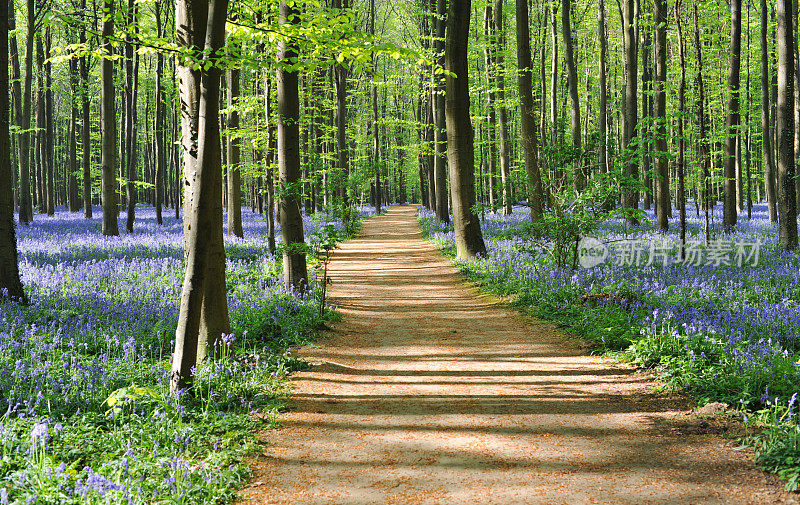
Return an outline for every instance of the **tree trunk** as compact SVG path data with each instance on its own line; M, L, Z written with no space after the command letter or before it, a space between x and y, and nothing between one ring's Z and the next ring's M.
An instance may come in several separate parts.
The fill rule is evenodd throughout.
M541 217L543 211L542 198L542 186L538 155L536 113L534 106L532 76L532 59L530 43L528 4L527 0L516 0L516 27L517 41L518 79L518 86L520 98L521 120L521 139L525 157L525 165L527 178L528 202L530 209L530 218L532 222L538 221Z
M492 42L495 48L494 64L498 105L497 109L500 170L501 179L503 214L510 215L512 211L510 143L508 139L508 131L509 125L507 108L505 104L505 68L504 57L506 41L503 23L504 19L503 0L495 0L493 9L494 25L492 36Z
M221 147L219 121L219 98L221 69L213 61L221 56L224 41L227 6L227 0L179 0L176 4L176 38L184 47L191 48L194 60L211 64L205 71L193 70L193 62L188 59L179 63L181 108L184 133L191 132L193 126L197 136L184 135L183 141L186 178L193 183L187 188L185 221L186 271L182 288L179 317L172 363L171 388L173 392L186 387L191 378L192 368L205 357L207 343L212 349L220 333L210 334L211 328L229 328L224 278L225 258L222 246L221 169ZM216 287L215 271L222 273L222 291L210 291ZM204 320L208 334L203 332ZM209 317L223 318L214 320Z
M486 151L488 157L487 168L489 207L493 213L496 208L495 198L496 190L496 152L497 148L495 140L496 136L496 111L495 107L496 99L496 81L494 65L494 45L492 41L494 31L493 22L492 4L488 3L484 10L484 35L486 42L484 53L487 84L487 110L486 139L488 143Z
M166 119L165 114L166 98L163 86L163 77L164 55L159 52L156 63L156 95L155 124L154 132L155 140L155 197L156 219L158 226L163 224L162 208L166 186L165 181L166 165L167 161L164 142L167 131L165 127ZM155 9L157 29L157 36L162 39L164 35L163 21L161 17L162 11L162 0L156 0Z
M265 163L266 184L268 243L268 250L270 254L274 255L276 251L276 241L274 191L273 168L276 152L276 124L271 112L271 82L265 72L264 83L264 94L265 116L267 121L268 143L268 150Z
M671 205L669 187L669 171L666 123L666 88L667 66L666 62L667 42L667 11L666 0L654 0L655 48L655 73L654 77L655 91L655 117L657 122L656 131L656 149L658 153L656 159L656 168L657 178L656 185L658 192L658 228L666 233L669 227L668 220L671 211Z
M79 94L77 74L78 72L78 65L77 60L71 59L68 64L69 68L69 73L70 89L72 94L69 98L70 111L68 131L67 177L68 191L68 207L70 212L76 212L80 211L77 193L77 180L76 176L77 166L77 119L78 115L77 102Z
M283 267L284 285L288 289L304 292L308 287L307 270L302 216L300 210L299 180L300 176L299 92L297 71L288 71L279 67L277 74L277 97L278 105L277 150L279 177L279 188L281 195L279 206L279 216L281 227L281 236L285 246L283 256ZM287 64L298 57L298 49L293 41L281 41L278 47L278 64ZM286 0L280 3L280 24L297 23L297 10L293 7L288 6Z
M469 103L468 58L467 53L471 4L470 0L451 0L448 11L448 29L446 35L445 60L446 78L446 119L449 161L456 247L458 258L465 259L486 253L478 216L474 209L475 203L474 159L474 135L469 112Z
M116 123L114 73L114 64L110 57L113 53L111 39L114 33L114 5L113 0L104 0L104 10L108 12L103 22L103 42L101 48L107 56L101 62L101 119L102 141L101 159L102 171L102 235L113 236L119 235L118 220L116 182Z
M794 147L794 44L792 24L793 0L777 0L776 8L777 12L778 82L777 109L776 119L777 149L779 230L779 243L782 249L789 251L797 248L798 236L795 206L795 193L794 184L795 170Z
M652 52L652 42L651 31L648 26L641 34L640 48L642 67L642 113L643 117L642 122L639 126L642 142L640 146L641 152L643 179L645 190L642 198L644 210L649 210L657 198L657 193L653 190L652 155L653 146L651 145L653 120L653 67L651 60ZM657 215L658 208L654 209Z
M577 66L575 61L571 25L571 0L562 0L562 34L564 39L565 59L570 100L572 140L572 147L574 151L575 160L573 164L574 170L574 182L576 190L582 191L586 184L586 177L581 159L582 142L581 135L580 105L578 93L578 83Z
M228 107L227 126L229 138L227 148L227 216L228 234L243 238L241 207L240 142L238 138L232 138L231 133L235 136L239 126L239 112L233 108L238 104L240 92L240 69L232 67L227 70L228 94L227 92Z
M0 2L0 298L10 298L18 300L22 303L27 303L27 299L20 279L14 216L11 154L9 100L9 8L13 8L13 3L7 2Z
M741 0L731 0L731 42L728 83L729 95L727 106L728 112L726 122L726 128L727 134L725 139L724 186L723 226L725 233L731 233L737 222L736 201L736 159L737 155L736 146L739 133L740 112L739 107L740 65L741 47Z
M134 51L132 35L129 35L126 44L126 100L125 157L126 199L127 210L126 233L132 233L135 220L135 206L137 202L137 194L134 182L137 178L136 169L138 161L137 124L138 75L139 59L138 51ZM137 22L137 6L134 0L129 0L128 7L129 20L135 27ZM135 33L139 29L134 28Z
M443 75L432 72L434 84L433 106L434 110L434 174L436 201L436 215L439 220L446 223L450 221L450 213L448 197L447 178L448 178L446 160L447 153L445 123L445 100L444 96L445 86ZM436 66L441 67L444 63L444 42L447 8L447 0L438 0L436 4L437 16L434 22L434 36L433 46L436 56Z
M766 0L760 0L760 21L761 29L760 34L761 56L761 109L762 131L762 154L765 184L765 191L767 200L768 212L770 222L777 222L777 204L775 180L775 170L773 156L770 114L770 106L769 59L767 37L768 24Z
M697 0L695 0L693 6L694 29L695 47L697 55L697 87L698 91L697 114L699 122L698 155L702 169L703 203L705 214L705 236L706 244L710 243L710 222L709 215L711 194L710 187L710 158L708 134L708 122L705 107L705 94L703 76L702 46L700 39L700 34L698 18L698 9Z
M680 256L681 260L685 260L686 238L686 208L685 185L685 149L684 126L686 110L685 102L686 86L686 70L685 51L681 19L680 5L680 0L676 0L674 7L674 14L676 25L678 40L678 47L680 67L680 73L678 91L678 97L679 101L677 126L678 146L678 158L677 162L678 182L678 203L680 215L680 235L681 243Z
M625 101L623 137L623 145L625 149L633 150L638 120L638 103L637 84L638 72L637 49L637 40L635 26L637 21L634 14L634 0L624 0L623 11L624 54L625 62ZM628 159L625 165L625 175L632 180L637 180L639 176L637 163L634 157L628 152ZM638 208L639 195L637 190L633 188L628 188L625 193L625 206L632 209ZM637 225L639 220L634 217L629 219L630 224Z
M92 201L91 172L90 117L89 86L89 71L88 56L84 55L80 59L81 89L80 93L82 108L82 123L81 134L82 152L83 196L84 218L89 219L93 218ZM86 43L86 30L79 30L79 43ZM81 20L85 20L86 4L86 0L82 0Z
M598 123L598 130L600 139L598 148L599 152L599 164L601 173L609 173L608 156L607 129L607 118L608 114L607 109L607 46L606 33L605 10L604 0L598 0L598 40L600 47L600 51L598 67L599 100Z

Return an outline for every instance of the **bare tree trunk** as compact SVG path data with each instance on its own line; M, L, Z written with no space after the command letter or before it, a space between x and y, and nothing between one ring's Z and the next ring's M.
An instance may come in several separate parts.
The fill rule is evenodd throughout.
M686 70L685 51L681 19L681 0L676 0L674 7L674 15L676 24L678 39L678 47L680 67L680 73L678 91L679 102L678 111L677 129L678 143L678 158L677 162L678 180L678 203L680 214L680 233L681 243L680 256L681 260L685 260L686 238L686 208L685 185L685 149L684 126L686 110L685 100L686 86Z
M165 177L167 160L165 149L164 140L167 132L165 126L166 120L165 115L166 99L163 87L163 77L164 55L159 52L156 63L156 91L155 126L154 130L155 142L155 203L157 224L163 225L162 207L166 190ZM157 28L157 37L162 38L164 34L162 15L162 0L155 0L155 13Z
M668 231L668 219L671 212L671 205L669 187L669 167L667 155L668 150L666 124L666 88L667 66L666 62L667 42L667 13L666 0L654 0L654 23L656 27L655 38L655 74L654 78L655 90L655 115L657 123L656 130L656 149L658 153L656 160L656 168L657 178L656 185L658 192L658 226L661 231Z
M108 12L103 22L103 42L101 48L109 57L101 60L101 120L102 142L101 160L102 170L102 231L103 235L112 236L119 235L118 220L116 182L116 129L115 92L113 70L114 64L110 57L113 52L111 41L114 31L114 5L113 0L104 0L104 10Z
M598 148L599 150L599 164L601 173L609 173L608 154L607 127L607 118L608 114L607 109L607 46L606 33L605 10L604 0L598 0L598 40L600 47L599 63L598 72L599 94L598 128L600 139Z
M492 40L495 49L494 63L498 105L497 109L500 170L501 179L503 214L510 215L512 211L510 144L508 140L508 114L505 102L505 68L504 57L506 42L503 21L504 23L503 0L495 0L493 9L494 25Z
M445 85L443 75L432 72L433 86L434 93L433 97L434 119L434 146L435 152L433 169L434 173L436 201L436 215L439 220L446 223L450 221L450 214L447 183L448 178L446 160L447 155L445 113L445 100L444 95ZM438 0L436 4L437 16L434 22L434 36L433 47L436 54L437 66L441 67L444 63L444 42L447 8L447 0Z
M307 270L302 216L300 212L300 199L298 182L300 178L300 152L298 71L288 71L279 67L277 74L278 111L277 142L280 198L279 213L282 240L285 246L283 256L283 274L285 288L303 292L308 288ZM278 55L278 62L288 62L298 56L298 49L294 43L289 41L283 41L279 44ZM297 23L297 11L283 0L280 5L280 24Z
M27 298L20 279L14 218L11 154L11 146L9 126L9 77L9 2L0 2L0 298L9 298L16 299L23 303L27 303Z
M186 272L182 289L179 317L172 363L171 390L175 392L186 387L191 379L192 368L204 358L207 344L213 345L220 334L212 335L210 328L229 327L224 279L225 257L222 245L221 170L221 147L219 121L219 98L221 69L213 62L222 55L227 8L227 0L179 0L176 4L176 37L180 44L194 52L194 59L211 63L206 71L194 70L188 66L192 61L181 61L179 67L182 110L182 123L185 133L195 126L196 136L185 135L183 139L185 168L187 180L192 182L186 195L187 211L185 216ZM214 268L222 271L222 292L210 291L208 284L215 284ZM206 318L222 316L224 321L214 321ZM204 319L209 333L203 334ZM211 303L217 307L205 307Z
M634 0L624 0L623 11L624 54L625 60L625 100L623 142L624 147L629 150L634 149L634 142L638 120L638 102L637 85L638 71L636 25L637 21L634 14ZM636 180L639 176L637 163L634 157L628 153L629 158L625 166L625 174L631 179ZM638 208L639 195L637 190L630 188L625 192L625 206L632 209ZM638 225L638 219L632 218L628 221L633 225Z
M574 181L576 190L582 191L586 184L586 177L581 159L582 142L581 133L580 103L578 93L578 83L577 66L575 61L572 36L571 21L571 0L562 0L562 34L564 39L565 59L570 100L572 139L572 147L576 156L574 164Z
M77 170L77 119L78 115L77 102L79 94L77 78L78 69L77 60L71 59L68 64L69 70L70 89L73 95L69 97L70 111L68 133L67 175L68 193L68 207L70 212L76 212L80 211L77 192L77 179L75 174Z
M489 207L493 213L496 208L495 198L497 181L495 176L497 171L496 164L496 126L495 93L496 83L494 57L494 45L491 41L494 33L493 24L492 4L488 3L484 10L484 35L486 42L484 53L487 84L487 112L486 136L488 144L486 151L488 157L487 168Z
M467 47L468 43L471 0L450 0L448 12L448 29L446 34L445 67L448 73L446 79L446 117L448 148L448 158L450 170L455 236L457 255L461 260L486 253L478 216L474 209L475 201L474 158L474 134L469 113L469 92Z
M642 170L645 189L642 199L644 209L649 210L658 197L653 185L652 160L652 147L650 143L652 138L653 117L654 113L653 106L653 66L651 61L652 51L652 40L651 31L649 27L641 32L640 50L642 65L642 113L643 117L639 126L640 136L643 141L640 146L642 153ZM656 215L658 211L657 205L655 209Z
M92 204L91 171L90 118L89 85L89 73L88 56L84 55L80 59L81 89L80 93L82 108L82 123L81 134L82 152L83 196L84 218L89 219L93 218ZM86 43L86 30L79 30L79 43ZM85 20L86 4L86 0L81 1L82 10L81 19Z
M706 244L710 243L710 221L709 216L711 192L710 189L710 158L708 134L708 122L705 107L705 96L703 76L703 71L702 48L699 29L697 0L695 0L693 4L695 47L697 55L697 87L698 91L697 114L699 122L698 155L702 169L703 205L705 213L705 234Z
M725 139L724 188L723 226L725 233L731 233L737 223L736 200L736 145L739 134L740 113L739 106L741 41L741 0L731 0L731 44L728 81L729 95L727 106L728 113L726 121L727 134Z
M767 199L768 213L770 222L777 222L777 204L775 180L775 169L773 159L772 139L770 115L770 108L769 61L767 35L768 25L766 0L760 0L760 20L761 30L760 34L761 56L761 103L762 135L762 155L764 168L765 190Z
M793 0L777 0L776 7L777 12L778 84L776 126L778 154L777 159L778 178L779 242L781 248L788 251L796 249L798 244L798 235L795 205L794 179L795 175L794 142L794 42L792 24Z
M528 4L527 0L515 0L516 14L517 54L519 72L518 77L518 86L520 98L521 120L521 138L524 151L528 190L528 204L530 208L530 217L532 222L538 221L541 217L543 212L542 191L542 184L539 166L537 138L537 118L534 106L532 76L532 59L530 43Z
M228 235L243 237L241 209L241 183L240 166L241 159L239 139L230 137L231 133L236 135L236 131L239 127L239 112L234 108L238 103L240 92L240 72L238 68L231 67L227 71L227 77L228 91L227 95L228 107L227 127L229 134L227 149L227 213Z
M275 217L273 164L274 164L276 153L276 122L271 113L271 98L270 94L271 86L271 82L265 72L264 83L265 116L267 121L268 137L268 150L266 158L266 183L268 242L268 249L269 253L274 255L276 251L276 240Z

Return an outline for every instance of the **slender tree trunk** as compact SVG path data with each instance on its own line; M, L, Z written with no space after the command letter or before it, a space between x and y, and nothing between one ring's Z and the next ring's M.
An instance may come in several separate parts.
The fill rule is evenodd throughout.
M652 53L652 40L651 29L648 27L640 32L641 38L640 49L642 65L642 113L643 117L639 126L642 142L640 146L642 153L642 168L645 190L642 198L644 210L649 210L658 196L653 187L652 158L652 148L651 144L654 112L653 107L653 67L651 59ZM656 215L658 211L657 205L655 209Z
M625 69L625 100L623 142L624 148L630 150L634 149L634 140L636 136L636 129L638 122L638 102L637 85L638 71L636 25L637 21L634 14L634 0L624 0L623 7L623 22ZM639 176L637 163L635 157L628 153L629 158L625 166L625 173L631 180L637 180ZM632 209L638 208L639 195L637 190L633 188L628 188L625 193L625 206ZM629 219L630 224L637 225L639 220L634 217Z
M156 219L158 225L163 225L162 207L166 190L165 177L167 160L164 142L167 131L165 127L166 119L165 115L166 99L163 87L163 76L164 54L158 53L156 63L156 92L155 126L154 130L155 144L155 197ZM156 0L155 9L157 29L157 36L163 39L164 33L162 14L162 0Z
M524 151L528 190L528 204L530 208L530 217L532 222L538 221L541 217L543 211L542 196L542 184L539 166L537 138L536 112L534 106L532 76L532 59L530 43L528 4L527 0L516 0L515 4L516 10L517 58L519 71L518 76L518 86L520 98L521 120L521 138Z
M505 103L505 61L504 57L506 42L504 28L504 17L503 0L495 0L493 9L494 25L492 37L495 50L494 64L498 105L497 109L500 170L502 190L502 197L503 213L508 216L512 212L510 143L508 137L508 112Z
M68 190L68 207L70 212L78 212L80 209L77 194L77 180L76 176L77 166L77 119L78 115L77 102L79 94L77 74L78 70L77 60L71 59L68 64L69 70L70 89L73 95L69 97L70 111L68 134L67 176Z
M436 215L439 220L446 223L450 222L450 212L448 198L447 177L447 155L445 115L445 84L442 74L432 73L434 95L433 96L434 120L434 146L435 152L433 169L434 174L436 201ZM438 0L436 4L437 16L433 24L435 38L433 42L433 47L436 54L436 63L439 68L444 65L444 42L447 8L447 0Z
M674 7L674 14L678 38L678 46L680 69L680 73L678 89L678 99L679 99L677 124L678 150L677 168L678 176L678 203L680 215L680 235L681 243L680 256L681 260L685 260L686 238L686 207L685 184L685 148L684 127L686 111L686 70L685 51L682 27L681 14L681 0L676 0Z
M243 237L241 209L241 185L240 164L241 160L239 138L231 138L231 134L235 135L239 127L239 112L234 108L238 103L240 92L240 69L231 66L227 71L228 94L227 92L228 108L227 127L229 134L229 139L227 147L227 215L228 235Z
M265 116L267 121L268 141L268 150L266 158L266 184L268 243L268 250L270 254L274 255L276 251L276 233L274 209L275 209L274 198L274 184L273 169L276 153L276 122L271 111L271 81L265 72L264 81L264 94Z
M44 46L46 60L44 64L44 98L43 96L44 110L43 153L44 155L43 164L44 178L43 182L46 190L46 203L45 208L48 216L53 216L55 212L54 155L54 142L53 115L54 109L52 87L52 65L50 60L52 41L52 32L49 25L45 31Z
M605 7L604 0L598 0L598 40L600 48L598 67L599 100L598 123L598 128L600 140L598 148L599 154L599 165L601 173L609 173L608 156L607 125L607 57L606 22L605 21Z
M582 191L586 184L586 177L581 159L582 142L581 133L580 103L578 93L578 78L573 45L571 23L571 0L562 0L562 34L564 39L565 59L570 100L572 139L572 145L576 158L574 162L574 178L576 190Z
M761 56L761 108L762 130L762 155L769 220L777 223L777 199L775 181L775 170L773 157L770 109L769 57L768 50L767 35L768 25L766 0L760 0L760 21L761 29L760 34Z
M12 298L27 304L27 299L21 282L18 266L18 256L14 218L11 152L11 146L9 126L9 43L9 2L0 2L0 298Z
M705 234L706 244L710 243L710 221L709 216L711 192L710 187L710 158L708 134L708 122L705 107L705 94L703 76L702 46L700 39L700 34L698 18L698 9L697 0L694 0L693 8L695 46L697 57L697 88L698 92L697 113L699 124L698 155L702 169L703 203L705 214Z
M798 244L798 235L795 205L795 193L794 184L795 170L794 147L794 42L792 24L793 0L777 0L776 7L778 21L777 25L778 67L778 85L776 127L778 154L777 158L778 180L779 242L781 248L788 251L796 249Z
M659 229L666 232L668 228L668 218L671 212L671 205L669 187L669 165L667 155L668 150L666 125L667 121L666 112L666 91L667 65L666 61L667 43L667 11L666 0L654 0L655 48L655 74L654 78L655 90L655 117L657 122L656 131L656 149L658 153L656 159L656 167L657 179L656 184L658 192L658 225Z
M448 158L450 170L455 236L457 255L462 260L486 253L478 216L474 209L475 201L474 158L474 134L469 113L470 96L469 92L467 47L469 34L470 0L450 0L448 12L448 27L446 35L445 68L448 73L446 79L446 118L448 149Z
M81 89L80 94L82 109L81 113L82 121L81 133L82 153L82 168L83 198L84 218L89 219L93 218L92 201L91 169L90 118L89 85L89 73L88 56L84 55L80 59ZM79 43L86 43L86 30L79 30ZM82 9L81 19L85 20L86 4L86 0L81 1Z
M303 292L308 288L306 257L304 248L303 223L300 211L300 199L298 183L300 179L300 152L298 71L288 71L279 67L277 74L278 112L277 145L280 197L279 212L282 239L285 246L283 256L283 274L285 288ZM283 41L279 44L278 57L279 63L287 63L298 56L298 48L290 41ZM280 5L280 24L296 23L297 11L283 0Z
M212 62L221 55L224 44L227 0L179 0L176 4L176 38L185 47L191 48L194 58L181 61L179 67L182 123L185 134L183 139L186 180L192 183L187 189L184 233L186 246L186 272L182 289L179 317L172 363L171 390L175 392L186 387L191 379L192 368L204 359L207 344L212 348L221 333L211 334L209 328L229 328L227 304L224 288L225 255L222 246L221 169L221 147L219 121L219 98L221 69L212 63L206 70L195 69L191 59ZM222 271L222 291L209 291L216 288L215 271ZM197 135L191 135L192 126ZM208 317L223 318L215 321ZM209 331L204 335L203 326Z
M492 4L488 3L484 10L484 35L486 42L484 51L485 67L487 82L487 110L486 139L488 143L486 154L488 156L487 169L489 209L494 212L496 208L495 198L496 190L496 146L496 111L495 107L496 99L496 82L494 64L494 45L492 41L494 31L493 26L494 22Z
M119 235L117 216L116 165L116 131L115 92L113 71L114 63L110 58L104 58L101 62L101 120L102 142L101 160L102 170L102 235L113 236ZM107 13L103 22L103 42L101 48L110 57L114 53L111 44L111 38L114 32L114 5L113 0L104 0L104 9Z
M736 161L737 155L736 146L739 135L740 112L739 106L740 68L741 44L741 0L731 0L731 44L728 83L729 95L727 109L725 148L724 179L723 229L727 233L731 233L737 222L736 201Z

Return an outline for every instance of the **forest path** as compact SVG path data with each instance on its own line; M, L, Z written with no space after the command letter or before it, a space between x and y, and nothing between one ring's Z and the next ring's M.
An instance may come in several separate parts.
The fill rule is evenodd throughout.
M281 428L263 433L263 454L255 461L254 478L244 492L244 503L366 505L389 504L606 504L797 503L770 477L752 468L752 453L732 451L732 444L688 416L687 405L679 398L653 393L654 383L647 376L619 363L588 355L549 324L529 319L469 286L446 258L421 236L414 207L391 207L387 214L367 220L359 237L341 245L331 260L331 298L344 317L316 346L305 348L300 355L316 366L293 377L292 411L283 416Z

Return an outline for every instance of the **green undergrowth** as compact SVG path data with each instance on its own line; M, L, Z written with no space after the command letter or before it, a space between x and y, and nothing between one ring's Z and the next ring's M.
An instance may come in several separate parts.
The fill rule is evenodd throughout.
M261 246L244 255L242 244L232 243L241 252L227 268L227 284L232 331L208 350L210 357L195 369L191 387L176 396L169 394L170 356L173 348L182 265L179 259L168 261L157 257L109 263L98 271L98 260L76 258L71 266L71 280L59 274L61 285L51 282L53 266L32 264L26 266L32 303L26 307L0 301L0 312L6 324L0 332L0 419L0 504L179 504L194 505L231 503L250 475L248 459L257 447L257 432L275 427L284 408L288 374L307 366L294 351L313 340L318 329L337 316L330 309L320 310L320 289L316 279L305 296L286 291L281 285L279 260L265 255ZM315 241L332 247L358 233L360 221L348 227L326 225L322 218L310 237L309 272L317 268ZM131 281L127 297L118 292L119 277L98 278L98 272L108 270L135 277L148 276L148 282ZM41 289L29 280L41 274Z

